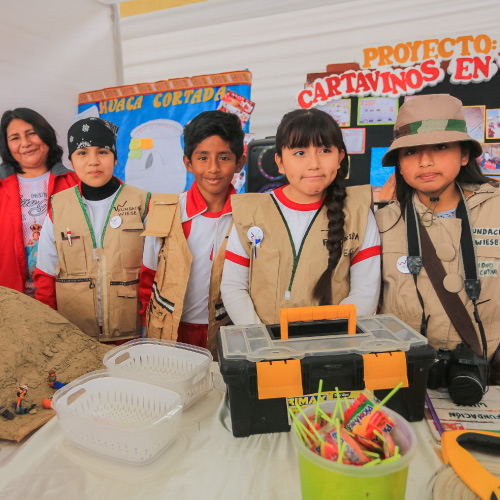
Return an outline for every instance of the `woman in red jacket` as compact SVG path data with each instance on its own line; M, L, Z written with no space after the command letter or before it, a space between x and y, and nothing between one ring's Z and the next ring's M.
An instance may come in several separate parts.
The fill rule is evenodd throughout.
M74 173L63 166L61 162L63 150L57 143L56 135L52 126L37 112L28 108L17 108L3 113L0 123L0 152L3 162L0 166L0 285L34 296L33 273L35 267L40 231L50 204L50 199L53 194L73 186L78 182Z

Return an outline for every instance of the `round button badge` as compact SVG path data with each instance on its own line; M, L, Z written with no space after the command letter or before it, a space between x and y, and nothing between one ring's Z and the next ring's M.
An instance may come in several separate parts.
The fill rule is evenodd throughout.
M262 229L256 226L253 226L248 229L247 235L248 239L251 243L255 243L257 240L262 241L263 237L263 233Z
M410 272L408 268L407 261L407 256L401 256L397 261L397 268L400 272L405 274L409 274Z
M110 223L110 227L113 228L117 228L121 226L122 222L122 218L119 216L115 216L111 218Z

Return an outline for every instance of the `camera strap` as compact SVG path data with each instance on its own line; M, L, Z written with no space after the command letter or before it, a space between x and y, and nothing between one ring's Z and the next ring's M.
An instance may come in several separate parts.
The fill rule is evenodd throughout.
M464 286L468 298L472 301L474 308L474 318L477 323L481 338L482 349L471 318L465 306L457 293L448 292L443 284L446 273L426 229L419 221L412 197L408 202L405 219L406 225L408 252L407 263L408 269L413 276L419 301L422 308L421 334L426 335L429 316L425 316L424 303L417 285L417 277L423 266L444 309L464 343L487 360L487 346L485 333L477 308L477 302L481 289L481 283L477 276L477 267L473 237L468 210L462 190L458 185L461 196L456 212L456 217L461 219L462 224L460 246L465 277Z

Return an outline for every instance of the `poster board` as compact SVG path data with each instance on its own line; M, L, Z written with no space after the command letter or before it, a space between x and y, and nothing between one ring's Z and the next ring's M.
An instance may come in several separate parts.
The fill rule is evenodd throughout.
M315 106L322 109L333 101L349 99L351 104L350 127L365 129L365 154L350 154L350 174L347 184L352 185L383 182L394 171L394 167L382 167L380 161L385 150L393 141L393 117L383 112L383 106L372 106L380 111L367 112L367 105L384 98L396 101L398 109L411 96L439 93L450 94L462 101L469 134L483 144L482 171L489 176L500 175L500 109L497 92L500 87L499 54L497 47L497 36L485 34L471 35L467 34L453 38L446 37L370 47L362 50L359 62L327 65L326 72L308 74L305 87L297 94L297 103L304 108ZM373 183L375 196L381 186Z
M117 140L118 163L114 171L115 176L129 184L152 192L179 193L189 188L195 177L186 171L183 161L183 127L201 112L222 108L226 111L237 112L247 133L249 129L249 116L254 107L250 100L252 74L248 71L233 72L174 79L150 83L135 84L81 93L79 96L78 117L97 116L115 123L119 128Z

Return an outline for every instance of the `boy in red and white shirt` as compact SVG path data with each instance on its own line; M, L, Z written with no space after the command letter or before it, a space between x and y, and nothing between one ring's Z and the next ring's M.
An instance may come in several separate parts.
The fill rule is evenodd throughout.
M230 196L236 192L231 184L234 174L240 172L245 162L243 151L244 132L237 116L219 111L207 111L195 117L184 129L184 162L187 170L194 175L195 181L189 190L179 195L153 195L145 233L146 237L140 283L140 295L146 327L145 336L174 340L207 348L207 337L211 337L208 346L214 352L216 327L228 318L219 297L219 286L224 258L225 246L232 221L232 214Z

